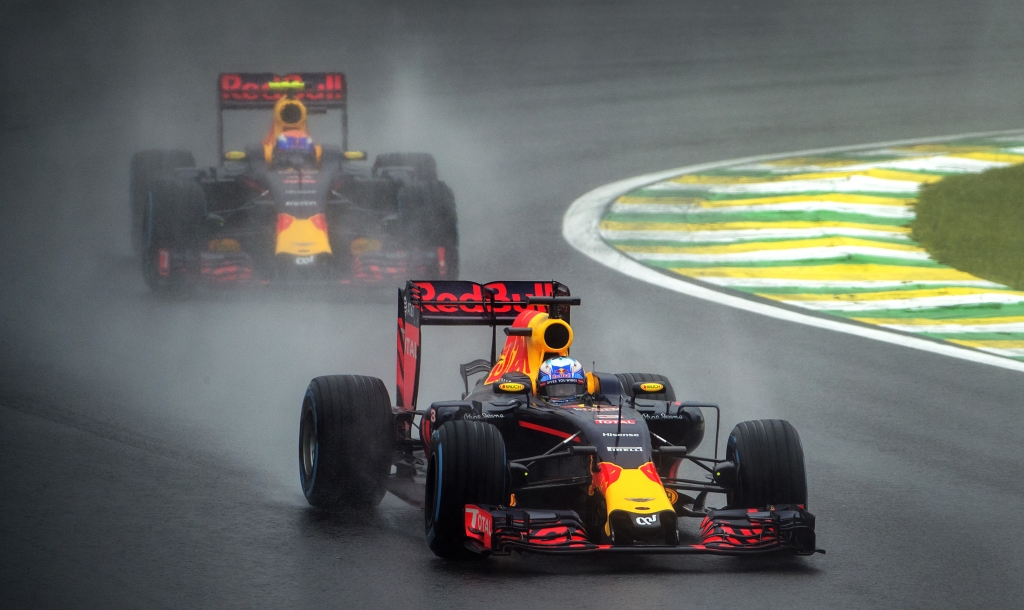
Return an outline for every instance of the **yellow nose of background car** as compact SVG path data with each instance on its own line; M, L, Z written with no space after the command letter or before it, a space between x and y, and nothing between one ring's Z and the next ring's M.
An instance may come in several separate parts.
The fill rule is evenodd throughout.
M287 214L278 214L276 246L275 254L289 254L299 256L306 256L325 253L332 254L327 231L326 217L321 213L306 219L299 219Z

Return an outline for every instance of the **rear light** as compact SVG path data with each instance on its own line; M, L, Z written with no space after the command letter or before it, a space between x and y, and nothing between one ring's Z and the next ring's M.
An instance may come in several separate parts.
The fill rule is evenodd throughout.
M158 254L158 274L162 276L166 276L170 275L170 251L167 249L159 249Z
M324 232L328 231L327 230L327 223L325 215L322 212L313 216L309 219L315 227Z
M293 216L286 214L278 214L277 223L277 233L279 234L287 229L296 220Z

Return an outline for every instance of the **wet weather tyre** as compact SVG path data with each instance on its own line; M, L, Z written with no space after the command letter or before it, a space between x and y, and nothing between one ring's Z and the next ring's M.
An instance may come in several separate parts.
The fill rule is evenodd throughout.
M726 447L726 459L735 463L737 467L735 490L728 495L728 505L733 508L761 508L773 505L790 504L807 505L807 485L802 447L797 430L786 420L757 420L738 423L732 430Z
M666 388L663 392L652 394L646 394L641 397L644 399L662 401L676 401L676 396L671 383L665 375L646 373L622 373L616 375L622 388L622 392L624 396L628 396L630 389L635 382L655 382L663 384Z
M150 188L155 180L169 175L174 169L195 167L195 161L192 152L185 150L145 150L134 153L130 166L130 200L133 246L136 252L141 252L143 247L144 227L144 215L149 199Z
M299 442L299 466L301 487L309 504L321 509L368 509L377 506L385 494L385 485L391 469L394 439L394 427L390 399L384 383L380 379L366 376L334 375L314 378L308 386L301 408Z
M504 440L494 425L476 421L456 420L445 424L434 433L428 466L424 515L426 537L429 548L438 556L447 559L481 557L465 548L465 504L505 505L508 499L508 480Z
M446 183L439 181L425 181L404 184L397 194L407 241L438 255L437 266L430 279L458 279L459 271L459 240L457 211L453 193Z
M186 252L201 238L203 220L206 208L205 194L201 186L194 180L170 177L157 179L150 185L143 213L143 236L142 265L144 280L153 291L164 292L182 288L187 274Z
M378 177L388 168L411 168L413 179L419 181L437 181L438 177L435 158L430 153L382 153L376 157L372 170L373 176Z

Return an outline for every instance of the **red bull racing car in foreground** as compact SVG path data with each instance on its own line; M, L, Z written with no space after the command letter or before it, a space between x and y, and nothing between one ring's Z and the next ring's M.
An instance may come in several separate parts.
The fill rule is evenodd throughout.
M425 153L392 153L378 155L371 168L358 167L367 158L364 152L347 150L347 111L345 78L341 73L306 73L286 75L241 73L220 75L218 129L220 167L198 169L189 151L149 150L135 153L131 167L132 236L143 263L144 278L153 290L168 290L185 286L227 286L298 281L332 284L377 283L412 276L435 278L458 278L458 244L457 215L452 190L438 178L434 157ZM224 152L224 110L272 110L271 126L262 142L240 151ZM341 147L315 143L308 131L308 115L338 110L341 117Z
M731 431L723 459L718 457L718 406L677 401L669 381L660 375L586 372L568 353L573 340L569 308L579 304L564 285L554 282L411 281L399 292L398 329L397 405L392 405L384 382L374 377L343 375L317 377L310 382L300 410L300 482L309 504L321 508L377 506L386 491L423 508L429 549L442 558L482 557L519 551L559 554L586 553L687 553L742 554L773 552L815 554L815 519L807 509L807 489L802 448L796 430L785 420L742 421ZM417 407L422 326L481 325L492 327L491 356L459 367L466 388L462 398ZM707 411L716 413L714 453L700 455ZM699 538L680 540L679 518L700 518ZM725 507L709 508L708 494L725 495ZM504 348L497 354L497 327L506 325Z

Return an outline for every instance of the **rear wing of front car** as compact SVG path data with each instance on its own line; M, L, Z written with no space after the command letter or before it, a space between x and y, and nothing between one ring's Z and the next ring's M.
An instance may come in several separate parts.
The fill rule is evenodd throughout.
M328 110L341 110L342 149L347 151L348 137L347 112L347 86L344 74L339 72L305 72L280 75L273 73L251 73L234 72L220 74L218 78L218 158L222 159L224 155L223 111L228 110L272 110L279 99L291 93L311 112L324 112ZM273 87L270 83L287 83L303 83L304 87L297 91Z
M567 287L561 283L552 281L499 281L482 284L468 281L410 281L398 292L397 339L397 405L405 409L414 410L417 400L420 365L421 327L429 325L446 326L490 326L492 330L490 361L492 368L496 361L496 329L498 325L511 324L521 312L530 309L547 313L552 317L568 321L570 306L579 304L579 299L572 298Z

